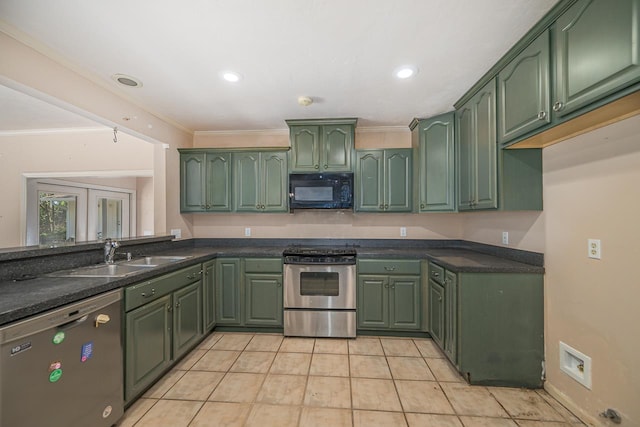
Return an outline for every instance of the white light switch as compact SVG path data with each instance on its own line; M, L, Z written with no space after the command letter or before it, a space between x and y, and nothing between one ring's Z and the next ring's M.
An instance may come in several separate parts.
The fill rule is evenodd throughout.
M405 237L407 236L407 232L406 227L400 227L400 235L401 237Z
M601 241L598 239L588 239L588 257L590 258L597 259L601 259Z
M245 231L244 235L247 237L250 237L251 235L251 228L247 227L246 229L245 227Z

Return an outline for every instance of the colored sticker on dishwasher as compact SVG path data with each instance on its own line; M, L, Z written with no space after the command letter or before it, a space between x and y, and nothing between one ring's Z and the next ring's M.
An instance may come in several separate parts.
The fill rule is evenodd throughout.
M57 370L61 369L62 365L63 364L59 361L55 361L57 362L52 362L49 367L49 371L50 373L56 370Z
M81 356L81 362L85 362L90 358L92 357L93 351L93 342L89 342L82 345Z
M55 345L59 344L63 342L65 338L65 332L61 331L59 331L54 335L53 340L52 340Z
M49 380L51 383L55 383L56 382L61 378L62 374L62 369L55 369L55 370L51 372L49 376Z

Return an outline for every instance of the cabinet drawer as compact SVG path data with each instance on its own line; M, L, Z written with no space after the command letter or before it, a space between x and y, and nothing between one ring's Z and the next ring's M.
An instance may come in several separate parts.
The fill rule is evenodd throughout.
M358 260L358 274L411 274L420 275L420 260Z
M182 269L172 273L155 278L130 286L125 289L125 311L129 311L170 293L200 279L201 265L196 263L196 265Z
M428 268L429 272L429 278L438 283L442 285L444 283L445 273L445 269L442 267L432 262L429 262Z
M248 258L244 260L244 273L282 273L282 258Z

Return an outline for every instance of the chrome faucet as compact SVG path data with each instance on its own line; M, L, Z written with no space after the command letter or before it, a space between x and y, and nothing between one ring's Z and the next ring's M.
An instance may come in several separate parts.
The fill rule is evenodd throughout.
M105 241L104 251L105 261L106 264L113 264L114 262L114 258L116 249L120 246L119 242L108 238Z

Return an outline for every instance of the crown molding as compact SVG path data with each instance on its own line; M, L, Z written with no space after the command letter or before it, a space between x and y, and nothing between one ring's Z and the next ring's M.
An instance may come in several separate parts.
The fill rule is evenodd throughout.
M270 136L289 135L289 129L262 129L260 130L236 130L214 131L195 131L193 136L205 136L209 135L216 136L233 136L237 135L252 136L257 136L262 135L266 136Z
M12 136L35 135L58 134L85 133L108 132L113 132L112 128L104 127L83 127L77 128L60 128L38 129L14 130L0 131L0 136Z

